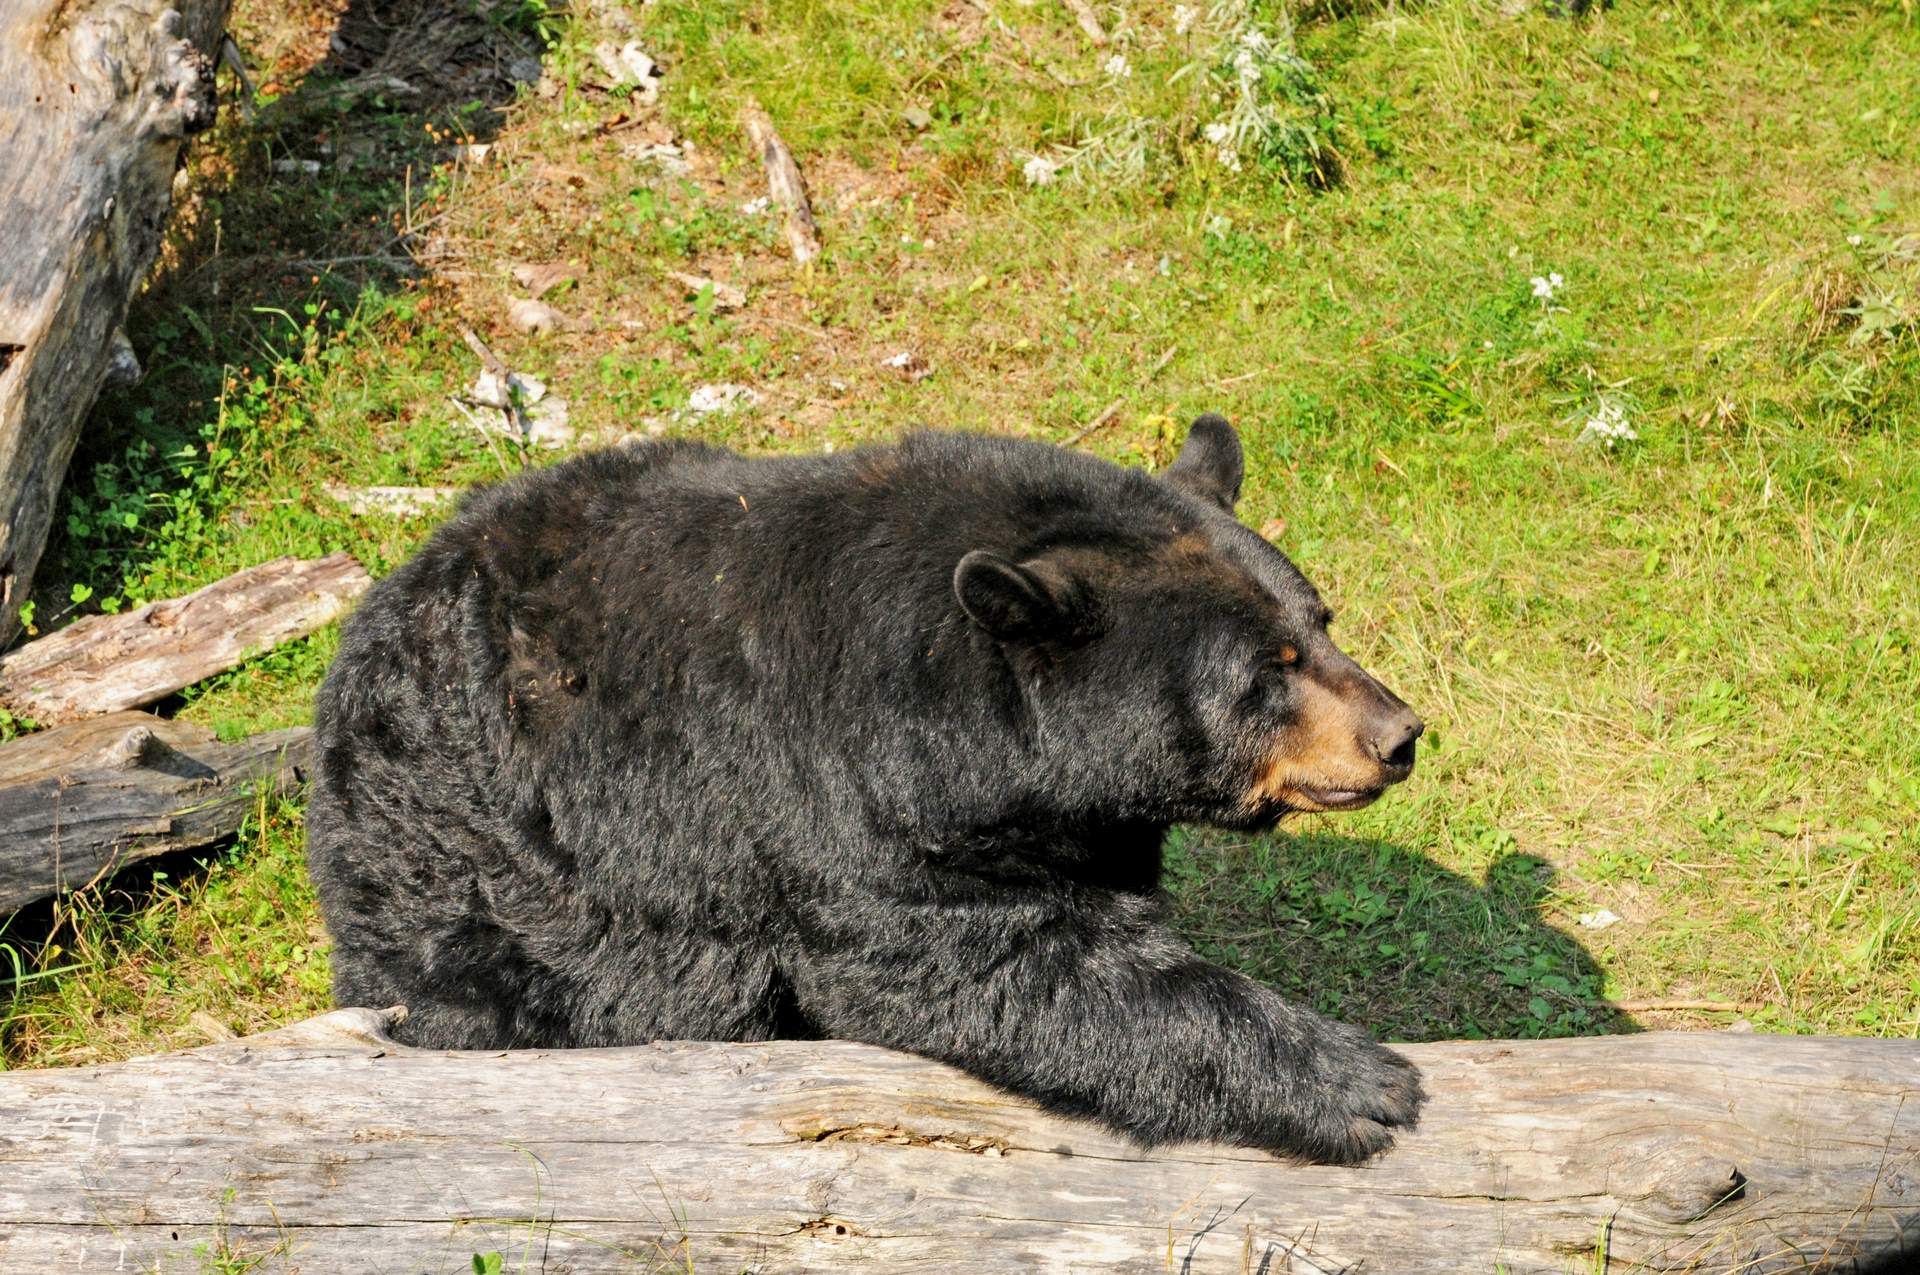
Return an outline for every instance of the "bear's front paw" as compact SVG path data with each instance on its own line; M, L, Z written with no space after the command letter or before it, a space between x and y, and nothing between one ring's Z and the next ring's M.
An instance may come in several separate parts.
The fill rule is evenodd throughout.
M1352 1028L1340 1024L1336 1038L1317 1042L1297 1093L1291 1096L1297 1122L1281 1150L1323 1163L1343 1165L1358 1164L1392 1145L1395 1130L1415 1125L1423 1098L1419 1073L1412 1063Z

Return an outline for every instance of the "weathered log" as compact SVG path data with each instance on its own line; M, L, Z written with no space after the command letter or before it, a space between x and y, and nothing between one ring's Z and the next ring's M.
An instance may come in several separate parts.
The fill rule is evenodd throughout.
M844 1042L678 1043L615 1050L440 1053L395 1045L384 1012L345 1010L261 1037L103 1067L0 1075L0 1161L32 1168L0 1188L0 1269L48 1272L169 1269L205 1256L262 1259L257 1271L453 1272L496 1250L509 1270L586 1273L658 1269L815 1271L843 1265L890 1271L1552 1272L1633 1269L1738 1272L1900 1270L1920 1245L1920 1044L1885 1040L1677 1034L1409 1046L1432 1095L1422 1125L1376 1162L1355 1170L1302 1166L1215 1145L1141 1151L1087 1124L1053 1118L936 1063Z
M54 515L55 498L83 422L116 355L115 337L131 297L159 248L182 142L214 121L213 56L225 21L228 0L10 0L0 6L0 646L12 638Z
M0 704L43 725L147 705L281 643L309 634L338 617L371 583L366 571L346 552L311 560L283 557L237 573L186 596L153 603L124 614L87 617L0 658Z
M820 254L818 230L803 176L790 150L775 128L769 116L758 105L749 105L742 113L742 121L752 144L760 153L768 184L770 198L784 211L783 225L788 244L796 263L806 266Z
M0 916L54 893L78 888L129 863L170 851L205 846L236 831L263 790L283 791L297 784L310 754L308 727L263 733L234 743L218 743L206 728L127 711L55 728L0 746Z

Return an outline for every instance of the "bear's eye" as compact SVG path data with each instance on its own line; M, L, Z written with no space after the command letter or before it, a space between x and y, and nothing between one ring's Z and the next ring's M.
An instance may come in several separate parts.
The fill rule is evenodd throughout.
M1282 700L1287 696L1287 678L1300 664L1300 655L1297 648L1289 644L1282 646L1257 665L1250 685L1243 698L1243 703L1250 708L1258 708L1271 702Z

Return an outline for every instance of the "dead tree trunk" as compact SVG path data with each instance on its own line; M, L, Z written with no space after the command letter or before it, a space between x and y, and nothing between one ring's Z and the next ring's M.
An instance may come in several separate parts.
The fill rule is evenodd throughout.
M219 743L205 728L128 711L41 732L0 747L0 917L44 896L83 886L126 864L162 853L206 845L236 832L263 789L279 791L295 786L308 757L310 729L303 727L266 733L232 743Z
M395 1045L385 1013L346 1009L276 1034L97 1068L0 1074L0 1161L23 1167L0 1192L0 1269L45 1272L193 1269L246 1262L252 1271L453 1272L496 1250L508 1271L754 1270L762 1275L847 1267L895 1272L1543 1272L1637 1270L1739 1272L1907 1270L1920 1245L1920 1043L1884 1040L1685 1034L1408 1046L1433 1095L1420 1127L1374 1163L1354 1170L1290 1165L1253 1152L1189 1144L1145 1153L1087 1124L1053 1118L935 1063L847 1042L667 1043L613 1050L441 1053Z
M81 427L106 373L129 301L159 247L182 141L214 120L213 53L225 20L228 0L9 0L0 6L0 645L12 638L53 518L55 498Z

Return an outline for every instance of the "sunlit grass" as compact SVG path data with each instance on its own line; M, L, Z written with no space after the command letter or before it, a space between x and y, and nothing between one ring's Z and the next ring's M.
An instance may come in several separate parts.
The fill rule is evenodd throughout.
M462 324L567 398L583 431L689 433L759 452L842 446L925 424L1069 439L1118 404L1081 446L1128 464L1164 464L1192 414L1226 412L1249 446L1244 521L1267 530L1337 602L1340 637L1433 723L1419 774L1375 808L1255 843L1200 831L1169 856L1181 920L1202 947L1324 1008L1401 1036L1540 1034L1620 1028L1606 1001L1725 1000L1767 1029L1920 1035L1920 659L1920 461L1917 457L1920 107L1900 69L1920 62L1920 32L1898 3L1622 5L1579 22L1501 17L1493 2L1336 6L1297 33L1330 98L1345 183L1326 191L1251 164L1235 175L1190 142L1210 117L1167 9L1129 5L1126 85L1114 90L1063 6L661 2L632 10L641 40L667 64L665 118L696 143L683 178L636 159L589 67L594 29L568 30L548 59L558 92L526 95L480 169L416 169L412 216L435 215L436 273L414 283L356 265L217 301L189 276L156 292L135 342L168 350L147 386L109 404L83 463L127 467L129 449L184 422L227 422L204 519L64 551L70 578L99 594L175 591L277 553L349 548L382 573L420 542L432 519L349 518L324 496L323 483L471 484L521 462L483 446L447 400L473 373ZM290 808L225 856L219 872L143 896L130 915L81 902L57 949L0 934L22 963L6 1057L29 1064L112 1056L190 1039L185 1014L211 1005L238 1029L309 1013L325 995ZM300 721L333 642L324 636L220 678L174 706L229 733ZM773 113L813 183L827 254L806 274L787 260L736 116L749 95ZM1142 174L1030 183L1024 163L1081 135L1118 104L1174 126ZM565 332L523 338L503 322L513 262L574 260ZM300 972L232 980L213 936L258 913L248 940ZM692 306L669 269L720 277L750 293L734 315ZM692 388L720 380L753 385L757 409L702 418L685 411ZM337 204L398 216L397 182L340 175ZM1611 448L1577 440L1604 400L1638 435ZM229 226L286 211L243 186L226 195ZM286 136L339 123L299 113L295 96L273 123ZM214 405L228 364L265 387ZM220 142L242 165L259 139L235 125ZM882 362L906 349L933 371L912 381ZM1711 1027L1728 1016L1652 1013L1642 1021ZM207 325L154 335L185 304ZM417 119L358 121L415 140ZM1622 919L1595 931L1575 919L1604 908Z

